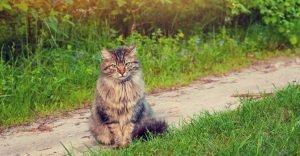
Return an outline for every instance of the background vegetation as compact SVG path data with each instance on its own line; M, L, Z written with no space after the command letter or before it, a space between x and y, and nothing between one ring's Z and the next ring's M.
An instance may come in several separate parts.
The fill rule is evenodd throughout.
M58 111L68 110L82 105L92 99L96 80L99 73L97 68L101 62L99 50L104 47L110 48L135 42L138 46L138 54L143 66L146 84L148 91L158 88L187 84L194 79L213 72L223 72L230 69L247 65L251 60L268 56L283 55L282 50L290 48L287 54L298 53L294 49L300 46L300 13L300 2L296 0L253 0L207 0L147 0L143 1L135 0L117 0L113 1L105 0L0 0L0 127L6 127L12 124L17 124Z

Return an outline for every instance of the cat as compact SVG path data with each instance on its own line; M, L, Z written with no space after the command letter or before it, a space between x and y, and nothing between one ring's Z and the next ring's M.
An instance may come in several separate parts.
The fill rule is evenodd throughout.
M152 109L145 99L144 82L142 76L142 72L140 64L135 55L136 53L136 44L110 50L102 49L102 63L100 69L101 73L97 81L95 100L94 101L91 108L90 127L91 133L97 141L103 144L112 146L117 148L124 147L131 143L133 138L146 138L148 131L154 135L163 133L167 130L168 124L163 120L159 120L154 117Z

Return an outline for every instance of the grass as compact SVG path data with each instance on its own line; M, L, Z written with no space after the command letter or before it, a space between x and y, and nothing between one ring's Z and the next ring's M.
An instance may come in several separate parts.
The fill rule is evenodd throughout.
M126 38L118 36L109 35L109 31L103 30L97 31L97 27L90 27L90 29L83 29L67 41L62 44L64 46L46 48L38 47L30 53L15 55L14 46L10 52L1 49L1 54L5 54L12 53L10 60L1 55L0 64L0 127L4 128L12 125L16 125L31 121L37 118L62 111L66 111L80 107L93 99L95 83L99 73L98 67L101 62L100 49L104 47L109 48L118 47L124 44L136 43L138 46L138 56L141 62L143 69L147 92L151 92L156 90L185 85L196 79L209 74L221 73L235 69L239 69L248 65L255 60L280 55L286 55L290 56L299 55L299 51L294 49L286 51L275 51L274 48L282 44L276 37L269 37L272 31L262 26L252 26L245 30L234 31L224 27L220 31L205 34L201 33L196 33L190 36L186 36L182 33L169 37L164 36L158 31L150 36L145 36L138 34L133 34ZM77 35L83 38L76 38Z
M263 96L261 100L247 99L242 99L240 107L235 110L226 112L208 113L203 113L189 122L184 123L178 128L172 128L166 135L153 138L150 137L150 141L145 141L137 140L128 147L120 150L104 151L89 151L84 154L89 155L300 155L300 87L296 85L290 85L290 86L278 92L271 96Z

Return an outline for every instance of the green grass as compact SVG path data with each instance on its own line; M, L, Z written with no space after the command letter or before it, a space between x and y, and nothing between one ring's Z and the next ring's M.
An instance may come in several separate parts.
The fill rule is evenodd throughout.
M1 48L1 54L5 54L12 53L12 57L8 60L1 56L0 63L0 127L7 127L11 125L17 125L51 114L62 111L66 111L83 106L84 104L93 99L95 85L99 72L98 66L101 62L100 49L104 47L109 48L118 47L124 44L136 43L138 46L138 56L142 65L147 92L151 92L156 90L185 85L196 79L209 74L217 74L244 67L248 65L255 60L280 55L299 55L300 51L294 49L287 51L277 51L273 49L282 43L274 37L269 37L272 31L262 26L252 26L245 30L236 31L223 28L218 32L204 34L200 33L185 37L183 33L178 33L176 36L168 37L161 35L159 31L151 36L145 36L138 34L133 34L126 38L110 35L106 30L97 31L97 28L83 29L67 41L60 47L45 48L39 47L33 52L16 55L17 51L4 51Z
M270 97L264 96L262 100L245 99L241 100L241 106L235 110L226 112L208 113L204 113L193 118L191 122L187 122L178 128L172 128L166 135L158 137L152 138L148 141L143 141L137 140L128 147L120 150L102 151L91 151L84 153L88 155L300 155L300 87L295 85L291 85L288 87L279 91Z

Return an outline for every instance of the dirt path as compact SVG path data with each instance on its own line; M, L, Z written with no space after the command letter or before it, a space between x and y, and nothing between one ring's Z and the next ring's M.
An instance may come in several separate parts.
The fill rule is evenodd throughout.
M226 75L216 77L214 76L206 77L188 86L171 91L154 94L148 96L148 100L159 117L165 118L169 123L176 124L183 118L191 117L194 114L205 110L212 111L219 111L236 108L238 105L239 96L250 96L257 97L259 92L272 92L274 89L283 87L292 82L300 82L300 58L295 58L292 60L282 58L254 65L250 68L237 72L232 72ZM28 126L17 127L6 130L0 136L0 156L13 155L61 155L65 153L62 143L67 147L74 150L74 153L79 153L83 150L87 150L86 146L94 145L94 142L88 131L88 125L89 109L76 110L72 115L58 119L45 119Z

